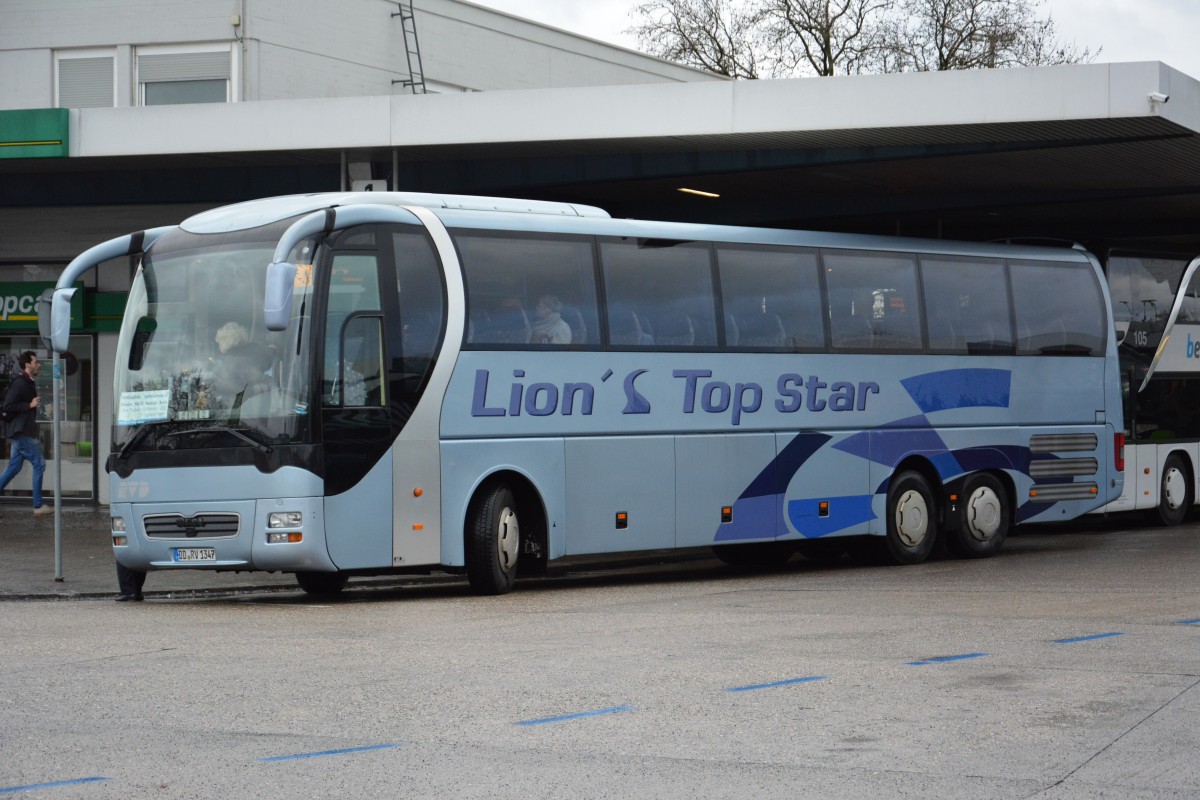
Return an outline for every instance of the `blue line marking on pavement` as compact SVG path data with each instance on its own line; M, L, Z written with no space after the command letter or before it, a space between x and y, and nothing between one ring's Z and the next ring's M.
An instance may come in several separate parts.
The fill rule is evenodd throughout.
M513 723L520 726L532 726L569 721L577 719L611 714L634 710L634 706L619 706L608 708L539 719L527 720Z
M375 745L315 752L260 758L256 760L262 762L279 762L304 759L348 754L398 748L399 744L381 744Z
M1179 622L1178 624L1185 625L1200 625L1200 619L1192 619L1190 620L1184 620Z
M1054 640L1054 644L1069 644L1115 637L1123 635L1123 632L1108 632L1106 633L1096 634L1087 636L1068 638L1058 640Z
M89 783L101 782L110 780L109 778L103 777L88 777L84 778L52 782L19 786L0 788L0 794L9 794L30 791L71 786Z
M986 653L970 653L958 655L936 657L922 660L907 662L907 666L918 666L950 662L985 657L989 654Z
M767 683L728 688L724 691L733 693L753 691L757 690L780 687L817 681L826 680L828 676L810 676L798 678L790 679Z

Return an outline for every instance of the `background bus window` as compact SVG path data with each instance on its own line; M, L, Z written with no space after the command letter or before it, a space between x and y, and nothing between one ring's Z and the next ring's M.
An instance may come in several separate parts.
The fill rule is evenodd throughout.
M1141 329L1161 331L1166 322L1180 281L1187 264L1187 260L1162 258L1149 258L1115 255L1108 259L1108 278L1112 295L1114 319L1119 322L1146 323Z
M599 338L593 249L591 239L458 234L456 240L466 280L468 316L467 344L476 345L582 346L598 344Z
M606 295L610 344L621 347L683 348L694 347L713 348L717 344L710 250L707 246L671 241L651 240L627 241L601 243L601 257Z
M1014 341L1004 262L999 260L921 257L923 294L929 347L934 352L957 353L1014 353Z
M1105 319L1107 315L1095 274L1090 266L1074 264L1010 263L1019 354L1074 355L1103 355L1105 348Z
M835 347L854 349L883 350L918 350L922 347L920 303L918 298L915 259L909 256L860 252L826 252L821 255L824 263L832 339Z
M742 249L721 247L717 252L725 319L726 345L733 348L759 349L816 350L826 346L821 302L818 259L815 253L797 250Z

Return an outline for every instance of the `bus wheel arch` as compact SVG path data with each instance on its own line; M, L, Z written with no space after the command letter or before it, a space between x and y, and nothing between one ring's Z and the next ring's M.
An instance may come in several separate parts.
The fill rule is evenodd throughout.
M1186 454L1177 450L1169 453L1164 461L1160 476L1159 499L1154 513L1159 524L1170 527L1182 523L1194 499L1194 468Z
M888 483L885 506L886 524L884 548L888 557L895 563L905 565L921 563L929 557L937 543L941 518L941 510L937 500L941 492L941 484L936 472L928 461L918 458L910 458L898 465Z
M955 520L948 520L943 532L946 548L952 554L961 558L981 558L993 556L1002 548L1010 530L1014 516L1013 502L1015 489L1008 475L1002 472L981 471L966 475L961 480Z
M548 550L546 512L540 494L529 479L517 472L503 471L491 475L479 484L469 502L463 528L467 575L472 589L481 594L501 594L510 591L518 574L523 576L543 573Z

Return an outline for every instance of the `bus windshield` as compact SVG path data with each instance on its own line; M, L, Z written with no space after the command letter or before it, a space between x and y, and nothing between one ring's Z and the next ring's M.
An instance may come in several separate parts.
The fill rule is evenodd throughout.
M272 259L278 225L256 231L200 236L180 231L165 236L147 254L132 283L119 340L114 386L114 452L123 455L134 450L165 450L246 447L267 451L274 446L307 440L309 435L311 276L312 244L303 242L291 256L301 269L296 281L292 319L287 330L269 333L261 320L266 267Z

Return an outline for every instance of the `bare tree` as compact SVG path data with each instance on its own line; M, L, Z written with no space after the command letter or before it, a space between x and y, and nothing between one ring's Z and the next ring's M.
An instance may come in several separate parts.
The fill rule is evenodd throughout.
M655 0L637 5L630 14L642 21L629 30L636 35L640 46L649 53L680 63L736 78L759 78L762 59L762 12L748 2L741 0Z
M771 55L776 67L775 74L810 74L821 76L858 73L876 62L874 55L882 43L880 22L893 5L895 0L763 0L762 8Z
M1042 0L900 0L899 13L888 20L885 46L881 50L882 71L935 71L1086 62L1097 57L1088 49L1079 51L1074 44L1064 45L1058 42L1052 17L1041 19L1035 15Z
M635 7L631 13L637 23L630 29L645 50L668 59L737 78L949 70L1093 62L1100 52L1059 40L1053 18L1037 16L1044 0L650 0Z

